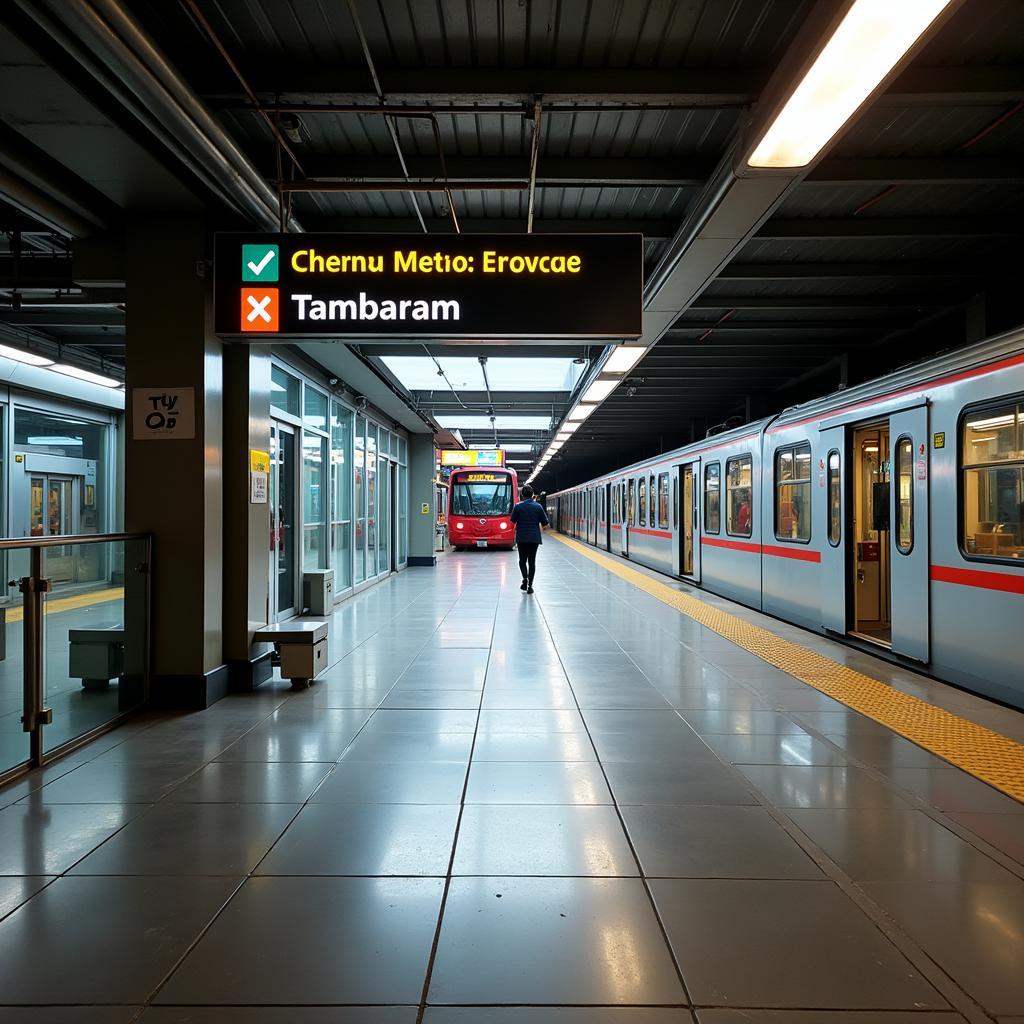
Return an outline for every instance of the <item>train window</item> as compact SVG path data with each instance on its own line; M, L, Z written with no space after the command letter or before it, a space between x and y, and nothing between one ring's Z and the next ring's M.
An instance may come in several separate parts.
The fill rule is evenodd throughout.
M752 533L752 456L745 455L728 459L726 463L726 531L729 535L750 537Z
M658 476L658 524L660 528L665 529L669 528L669 475L665 473Z
M913 547L914 452L913 440L908 436L903 435L896 441L897 510L896 547L901 554L909 554Z
M619 502L619 485L615 484L612 488L611 495L611 523L616 526L619 522L620 505Z
M647 509L646 502L646 478L640 477L638 484L639 525L646 525L646 513Z
M777 539L807 543L811 536L811 450L809 442L779 449L775 453L775 485L776 491L775 514L775 535Z
M656 499L657 495L655 475L651 475L649 479L649 522L652 527L656 526L657 521L656 512Z
M831 450L828 456L828 504L829 512L828 541L833 546L838 546L841 539L842 508L841 501L841 481L840 470L841 466L840 455L837 450Z
M631 479L627 483L628 491L628 501L627 505L628 517L627 521L629 526L634 526L636 523L635 512L636 514L635 501L635 481Z
M961 471L962 547L966 556L1019 562L1024 561L1024 399L1019 398L968 412L963 418L961 433Z
M720 483L721 465L717 463L708 464L705 469L704 528L706 533L712 533L716 534L720 532Z

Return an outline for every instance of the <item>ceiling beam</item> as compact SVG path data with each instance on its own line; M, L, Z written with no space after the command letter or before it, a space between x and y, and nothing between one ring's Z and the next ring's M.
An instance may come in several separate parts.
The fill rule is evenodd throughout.
M508 104L521 113L542 95L546 112L561 105L621 104L713 109L746 106L757 99L771 69L738 69L616 68L566 69L547 67L523 68L453 68L377 67L389 103L437 105L468 104ZM910 67L899 75L878 102L893 105L941 104L986 105L1024 100L1024 67ZM266 103L325 103L377 105L380 99L370 88L366 72L352 67L303 67L292 65L288 82L282 85L277 74L262 77L259 69L253 68L253 87ZM203 90L207 99L224 107L247 107L248 99L239 91L221 91L213 84Z
M935 278L972 278L1003 277L1016 273L1011 265L989 266L978 264L956 264L924 263L917 261L891 261L885 262L831 263L801 262L756 264L732 263L719 272L717 280L793 280L890 278L894 279Z
M695 323L685 320L679 320L674 323L671 329L673 334L696 333L712 331L716 334L782 332L788 333L805 332L815 333L830 332L858 332L884 330L890 325L859 322L756 321L743 321L731 320L723 322L712 322Z
M407 156L406 161L409 172L408 179L401 174L395 159L388 157L340 155L332 157L312 154L303 161L308 174L304 190L313 179L331 185L350 184L364 191L368 183L426 185L446 181L457 189L460 183L525 183L529 175L528 156L447 157L445 163L446 177L436 156ZM537 169L537 185L549 187L696 187L704 184L713 169L713 160L683 155L670 159L648 158L596 158L548 157L541 153Z
M771 219L754 235L759 239L785 239L902 238L964 238L1015 237L1024 234L1024 223L1013 217L931 217L909 218L811 218Z
M115 309L107 310L68 310L57 307L38 307L16 311L0 310L0 319L11 326L29 326L45 330L52 327L124 327L125 317L123 313Z
M896 294L874 294L863 296L819 296L811 294L730 296L706 293L691 302L691 309L753 309L757 310L778 309L840 309L881 309L910 308L921 309L936 308L948 305L950 300L948 295L934 296L908 296Z
M647 242L665 241L672 237L679 223L675 220L662 220L599 218L546 219L535 217L532 233L642 233ZM303 209L303 221L310 230L362 233L388 232L395 233L421 233L422 229L416 218L376 217L344 218L318 218ZM481 218L466 217L460 210L459 223L464 233L519 234L525 233L525 217ZM430 233L449 233L452 228L451 220L444 218L425 218L426 225Z
M865 185L907 185L918 184L939 185L1024 184L1024 161L1015 158L963 157L934 157L884 158L832 157L825 160L803 180L805 185Z

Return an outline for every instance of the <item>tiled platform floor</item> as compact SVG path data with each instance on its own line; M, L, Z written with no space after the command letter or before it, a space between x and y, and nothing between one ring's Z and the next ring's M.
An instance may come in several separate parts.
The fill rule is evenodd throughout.
M348 602L333 617L333 665L309 692L292 695L280 684L223 701L206 713L144 718L0 796L0 1024L363 1024L836 1024L939 1024L1024 1018L1024 808L753 657L576 553L551 542L542 549L536 595L520 593L514 555L486 552L446 556L436 570L412 570ZM732 606L781 632L1014 733L1023 717Z

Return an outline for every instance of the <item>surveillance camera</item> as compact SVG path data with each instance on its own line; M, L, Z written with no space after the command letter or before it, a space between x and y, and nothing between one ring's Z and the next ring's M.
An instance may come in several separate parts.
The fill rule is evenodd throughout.
M339 383L339 378L335 377L329 377L328 383L331 388L336 387Z

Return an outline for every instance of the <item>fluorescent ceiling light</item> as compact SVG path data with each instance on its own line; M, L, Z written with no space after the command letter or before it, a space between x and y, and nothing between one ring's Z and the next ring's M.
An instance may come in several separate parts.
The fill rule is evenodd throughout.
M760 141L748 161L751 167L795 168L807 165L843 126L898 63L951 0L856 0L853 4Z
M497 429L504 431L527 430L548 430L551 421L549 416L525 416L498 414L493 425ZM488 415L465 415L453 414L437 416L438 423L445 428L489 430L493 426Z
M560 450L564 442L559 440L556 440L551 442L549 446L549 452L556 452Z
M110 388L119 388L121 381L75 366L67 364L55 364L50 367L52 371L87 382Z
M28 436L26 444L37 446L82 446L84 442L82 438L77 438L65 436Z
M33 366L50 366L54 364L54 360L30 352L4 345L0 345L0 356L11 360Z
M472 444L468 447L472 450L490 450L501 449L507 452L529 452L533 450L533 445L526 443L509 443L499 442L496 446L492 444Z
M506 464L519 465L532 465L534 460L530 459L510 459L506 460Z
M632 369L648 350L642 346L617 346L601 368L602 372L613 373L625 373Z
M581 422L591 415L597 409L597 405L591 404L579 404L568 415L567 420Z
M568 434L559 432L556 436L556 440L557 440L563 443L569 440L570 436L572 436Z
M578 430L581 424L578 423L564 422L559 429L559 433L571 434Z
M597 379L587 389L582 396L582 400L586 402L599 402L604 400L617 386L620 381Z

